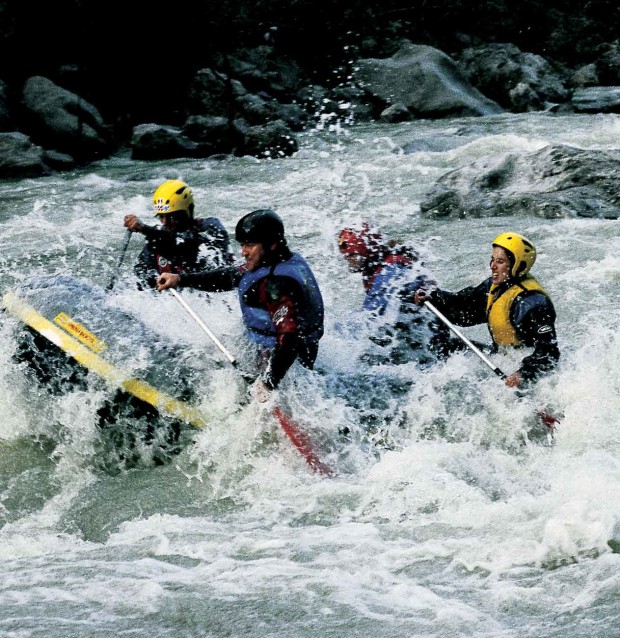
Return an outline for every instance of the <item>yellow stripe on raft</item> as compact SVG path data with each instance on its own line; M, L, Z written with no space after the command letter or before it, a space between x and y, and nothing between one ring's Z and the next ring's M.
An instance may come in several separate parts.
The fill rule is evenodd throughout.
M3 305L10 313L31 327L89 370L94 372L114 386L119 387L141 400L151 405L169 416L180 419L198 428L204 428L207 424L198 410L156 389L147 383L133 378L128 379L120 370L104 360L78 341L45 318L27 303L10 291L3 296Z

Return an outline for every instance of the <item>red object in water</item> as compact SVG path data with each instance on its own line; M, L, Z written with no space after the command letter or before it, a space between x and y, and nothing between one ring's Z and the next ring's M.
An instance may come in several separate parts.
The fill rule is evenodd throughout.
M274 407L273 414L278 420L282 429L309 465L314 471L327 476L331 476L334 474L333 470L326 465L319 459L314 450L307 435L301 431L297 425L293 423L291 419L283 413L280 407Z
M559 419L543 411L538 411L538 415L541 419L546 427L550 430L554 430L560 423Z

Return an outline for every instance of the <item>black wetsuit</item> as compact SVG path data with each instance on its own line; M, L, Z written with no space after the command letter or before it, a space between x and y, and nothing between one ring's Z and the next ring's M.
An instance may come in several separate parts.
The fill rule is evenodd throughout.
M537 291L524 291L513 300L510 310L510 322L523 346L532 347L534 351L522 360L519 370L525 382L531 382L555 368L560 356L555 327L556 312L548 296ZM430 301L452 322L461 326L470 326L487 323L487 301L492 281L490 277L478 285L466 288L458 292L448 292L441 290L436 290L430 293ZM498 294L514 285L514 280L509 280L497 288Z
M160 274L166 272L176 273L195 272L223 266L232 262L233 257L229 249L229 235L219 220L214 217L194 219L192 224L188 229L181 231L172 231L165 228L144 225L140 232L145 235L146 240L145 245L140 254L134 270L142 285L154 288Z

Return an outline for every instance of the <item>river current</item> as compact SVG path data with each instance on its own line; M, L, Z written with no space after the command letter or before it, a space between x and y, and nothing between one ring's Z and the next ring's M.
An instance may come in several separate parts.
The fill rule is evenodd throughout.
M283 217L290 246L309 259L321 287L326 305L326 329L314 373L294 366L280 392L282 405L314 442L323 461L336 471L331 477L312 472L268 410L245 401L245 389L216 348L172 296L135 289L130 271L143 242L133 236L114 291L114 303L134 315L167 342L179 344L200 370L200 406L208 426L191 434L181 452L165 465L141 464L112 471L102 460L95 415L106 391L99 382L54 396L32 383L13 359L17 321L3 312L0 326L0 635L13 638L205 637L344 637L611 638L620 633L620 236L616 220L511 218L425 220L418 209L423 195L444 172L487 156L538 149L557 142L595 149L620 148L620 117L535 114L321 129L305 136L295 157L278 159L181 160L150 163L114 158L74 173L0 183L0 263L2 295L32 275L68 275L105 287L115 269L124 240L123 215L132 212L148 221L153 190L165 179L185 179L194 189L198 216L217 215L232 234L238 217L256 208L272 207ZM554 300L562 359L558 369L525 398L516 397L473 353L463 352L422 372L413 364L369 366L360 356L367 340L358 318L364 293L359 276L349 271L336 246L339 229L366 219L379 224L388 235L418 246L442 288L456 290L486 278L492 239L505 229L520 232L535 242L539 256L533 271ZM242 347L242 326L234 292L208 295L187 292L185 297L224 344L235 352ZM534 435L538 408L562 417L553 445ZM493 362L510 372L520 359L498 354ZM488 340L483 326L464 330L471 339ZM125 325L127 348L142 347ZM404 154L398 150L412 142L421 150Z

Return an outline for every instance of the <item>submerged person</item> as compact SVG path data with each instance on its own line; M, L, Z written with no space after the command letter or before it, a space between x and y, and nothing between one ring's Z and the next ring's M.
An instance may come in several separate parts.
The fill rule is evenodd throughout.
M338 241L339 251L347 261L350 271L361 273L363 286L366 293L362 308L367 311L371 325L371 340L380 347L380 352L373 355L367 353L364 358L381 362L399 363L414 360L422 364L431 363L445 356L455 347L448 330L439 320L427 313L411 302L411 297L417 289L432 287L436 285L415 249L389 240L365 221L360 228L344 228L339 234Z
M233 258L229 248L229 235L220 220L215 217L194 218L195 203L191 188L184 182L179 180L168 180L159 186L153 196L153 202L155 215L161 223L161 227L146 225L135 214L125 215L124 226L131 231L144 234L146 241L134 270L142 286L156 288L158 276L164 272L179 273L198 271L218 267L232 263Z
M504 382L509 387L525 387L555 368L560 356L555 328L556 312L548 294L534 277L529 274L537 255L534 245L526 237L514 232L504 232L495 238L492 244L492 253L490 262L491 276L478 285L455 292L419 290L414 294L414 301L420 305L428 300L453 323L462 326L471 326L487 322L495 351L505 347L528 347L534 350L522 359L519 369L509 375Z
M223 268L197 273L161 273L158 282L158 291L177 286L190 287L211 292L238 289L238 296L247 336L257 348L257 377L251 390L253 396L260 402L268 400L272 391L278 386L293 363L297 360L304 367L312 369L318 354L319 342L324 330L324 309L322 295L310 266L300 254L291 251L288 246L281 218L272 210L260 208L239 219L234 236L241 246L241 254L245 261L241 266L229 265Z

